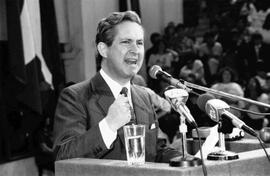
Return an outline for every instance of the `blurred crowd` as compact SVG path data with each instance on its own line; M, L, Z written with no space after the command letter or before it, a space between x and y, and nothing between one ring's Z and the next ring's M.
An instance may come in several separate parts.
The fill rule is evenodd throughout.
M270 44L269 40L270 32L270 5L268 1L242 0L228 2L228 8L218 13L210 13L206 4L201 5L199 22L197 26L189 26L182 23L176 24L173 22L168 23L163 32L159 33L155 32L151 34L150 38L152 45L146 52L145 57L148 72L153 65L159 65L165 71L169 73L175 78L180 79L206 87L270 104ZM264 115L258 115L232 110L232 112L253 128L259 130L265 126L269 126L269 117ZM231 100L223 97L216 97L224 100L231 106L262 113L269 112L268 108L258 106L244 102ZM197 99L190 95L189 103L187 102L192 114L194 115L200 126L207 126L213 124L206 118L202 119L200 110L195 105ZM169 83L147 77L147 86L156 92L159 96L164 96L164 91Z

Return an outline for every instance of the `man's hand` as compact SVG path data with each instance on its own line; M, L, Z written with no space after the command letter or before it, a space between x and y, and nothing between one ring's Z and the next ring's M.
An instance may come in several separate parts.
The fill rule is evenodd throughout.
M107 116L105 118L108 124L112 131L116 131L123 126L129 122L131 118L130 105L128 99L128 98L123 95L120 94L117 98L109 108Z

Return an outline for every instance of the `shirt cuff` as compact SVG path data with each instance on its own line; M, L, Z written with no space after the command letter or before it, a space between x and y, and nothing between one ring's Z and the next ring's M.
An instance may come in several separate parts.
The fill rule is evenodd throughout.
M103 120L99 122L99 126L102 137L105 144L108 150L109 148L110 150L110 147L113 142L116 138L117 136L117 132L112 131L108 125L107 121L104 118Z

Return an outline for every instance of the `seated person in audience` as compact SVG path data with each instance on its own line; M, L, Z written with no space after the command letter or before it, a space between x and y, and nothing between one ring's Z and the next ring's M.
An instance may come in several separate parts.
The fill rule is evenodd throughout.
M260 130L264 127L269 126L269 119L270 121L269 115L260 115L249 113L247 113L244 120L247 125L248 125L252 128L256 130ZM269 108L263 107L264 106L259 106L254 104L250 104L248 107L248 110L253 112L262 113L268 113L270 112ZM270 104L269 94L268 96L266 93L262 93L257 99L257 101L262 102L268 104Z
M146 50L145 57L145 63L147 64L151 55L154 54L156 54L158 50L157 51L159 41L163 38L162 37L160 33L154 32L156 33L152 33L150 37L150 42L151 40L152 46L148 49Z
M236 82L235 81L235 76L234 72L231 68L227 67L225 67L221 69L219 73L219 77L218 82L211 86L211 88L216 90L235 95L242 97L244 96L244 92L242 87ZM239 108L243 108L245 107L245 103L242 101L234 101L234 100L222 97L220 97L216 95L216 98L218 98L222 99L226 102L231 106L234 106ZM240 111L235 111L237 110L230 109L230 111L240 118L241 116L241 115Z
M264 92L263 87L265 87L266 83L266 74L263 68L265 66L261 64L263 63L258 62L255 68L255 75L248 80L248 83L246 87L245 96L254 100L257 100L259 96Z
M148 68L152 67L154 65L158 65L165 71L171 74L173 73L172 66L172 62L176 60L177 58L177 54L176 52L172 50L167 48L165 43L164 40L159 40L157 44L157 52L154 54L150 55L149 61L147 64Z
M156 51L152 54L150 56L149 60L147 64L147 70L149 70L153 65L157 65L159 66L165 71L171 74L173 72L171 64L174 59L174 55L170 52L168 52L165 44L164 40L160 39L156 44ZM162 90L165 84L166 87L168 85L162 81L150 78L148 81L148 84L149 88L150 88L156 92L161 95L162 94Z
M135 12L129 11L124 12L115 12L100 21L98 25L96 38L97 56L101 61L101 70L92 78L65 88L61 93L56 110L54 128L54 151L57 160L82 157L91 158L127 160L124 142L123 126L129 123L132 117L130 107L132 106L134 111L136 123L146 125L145 142L145 159L149 162L169 162L170 158L182 155L178 151L159 144L157 139L158 129L158 121L153 106L152 100L148 91L130 82L133 76L138 72L142 65L144 57L144 30L139 17ZM119 93L124 86L128 89L127 96Z
M216 35L212 32L206 32L204 36L204 41L201 45L198 50L198 55L201 59L203 62L205 68L206 80L208 84L211 84L211 82L213 78L218 73L218 69L221 61L221 59L223 52L223 48L221 44L222 43L217 42L216 39Z
M194 77L193 83L196 83L202 85L206 85L206 83L204 75L204 67L202 61L198 59L195 59L191 58L191 59L187 61L186 65L185 65L180 69L179 78L182 78L187 81L192 77Z
M171 74L173 74L174 70L173 62L177 62L178 60L178 53L173 50L168 48L164 40L162 39L161 39L156 42L156 46L154 51L152 55L151 53L149 60L147 64L147 70L149 70L153 65L157 65L159 66L165 71ZM167 86L167 84L162 81L152 79L151 77L148 81L148 86L153 90L159 94L161 95L164 86Z
M252 99L261 102L268 104L270 104L270 74L268 73L265 78L263 85L262 86L258 79L260 79L261 78L256 79L256 77L255 77L250 80L248 90L251 91L250 95L252 95ZM248 125L257 130L259 130L266 126L269 126L269 116L252 114L253 113L247 113L245 117L245 121ZM269 108L264 107L253 104L251 104L246 108L249 110L255 112L261 113L265 113L270 112Z
M174 21L173 23L172 21L168 23L164 30L164 32L163 39L166 44L168 48L173 48L175 36L176 34Z

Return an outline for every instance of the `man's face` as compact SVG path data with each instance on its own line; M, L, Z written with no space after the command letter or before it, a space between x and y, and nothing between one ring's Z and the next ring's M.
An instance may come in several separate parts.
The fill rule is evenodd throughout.
M134 22L127 21L120 24L116 26L115 31L115 37L113 42L111 46L107 46L106 49L107 56L104 63L104 70L115 80L124 83L128 81L138 72L142 65L144 56L144 32L142 27L138 24Z

